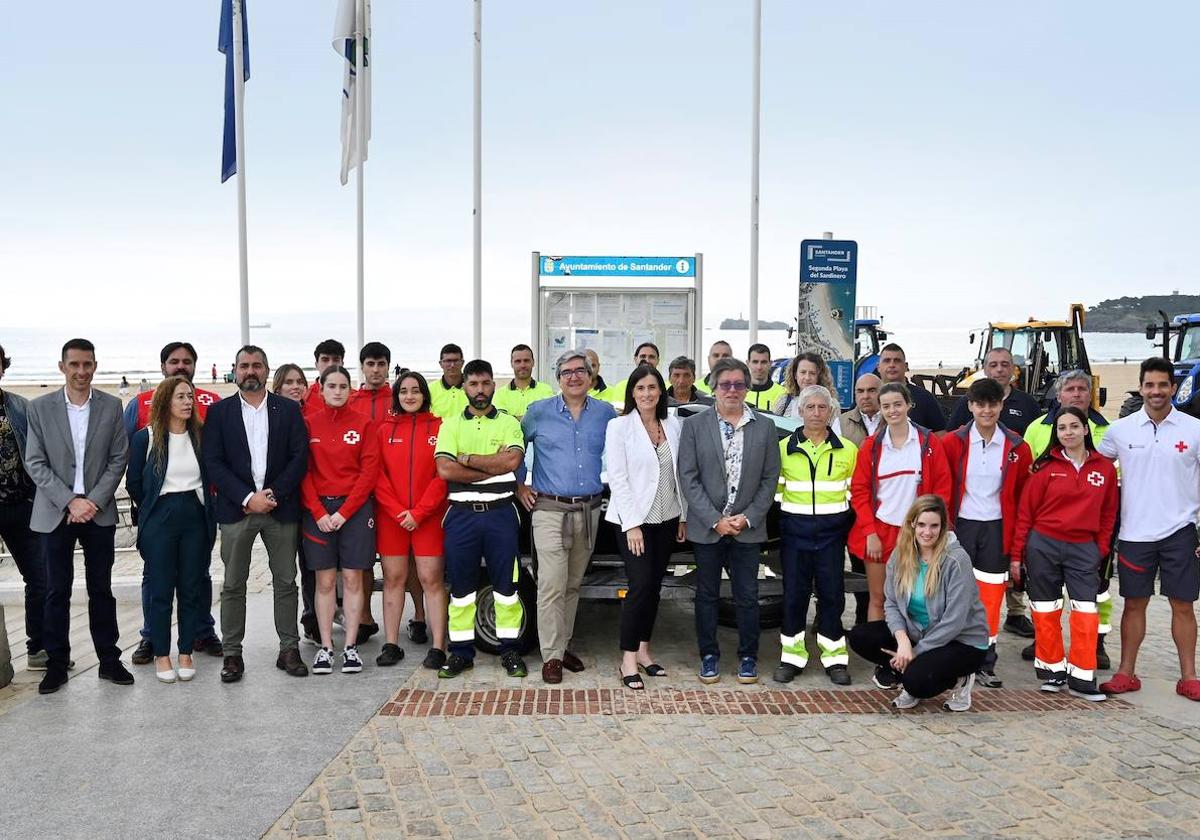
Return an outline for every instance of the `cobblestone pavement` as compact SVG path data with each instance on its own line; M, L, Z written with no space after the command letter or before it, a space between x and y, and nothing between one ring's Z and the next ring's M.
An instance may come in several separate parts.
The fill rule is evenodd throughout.
M777 685L701 687L694 681L688 606L665 606L659 657L673 675L639 696L618 687L608 630L587 634L575 643L590 669L554 688L542 685L530 655L530 679L509 680L488 656L465 679L439 682L430 672L417 672L276 823L267 837L393 838L414 836L483 837L889 837L893 836L1170 837L1200 836L1200 709L1178 698L1159 698L1172 712L1167 717L1119 700L1096 704L1039 693L1029 664L1019 662L1020 638L1002 639L1004 690L978 690L971 714L941 712L940 702L927 701L915 712L886 712L888 694L866 686L869 671L852 659L856 688L832 691L817 668L784 691ZM1144 672L1165 681L1177 672L1164 606L1153 608ZM610 606L584 605L580 626L611 628ZM777 653L778 642L763 634L764 663Z

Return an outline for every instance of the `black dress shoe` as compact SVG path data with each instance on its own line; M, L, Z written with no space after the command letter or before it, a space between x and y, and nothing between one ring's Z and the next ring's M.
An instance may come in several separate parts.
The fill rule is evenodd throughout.
M134 684L134 677L119 660L113 662L100 664L98 673L99 679L109 681L119 685L130 685Z
M243 658L239 655L225 656L222 670L220 674L220 678L223 683L233 683L241 680L245 671Z
M802 673L803 669L793 664L784 662L780 662L775 669L773 675L773 680L778 683L790 683L796 677Z
M1006 618L1003 628L1007 631L1024 638L1033 638L1034 634L1034 627L1031 620L1027 616L1019 615L1011 615Z
M836 685L842 686L846 686L850 685L852 681L846 665L834 665L827 668L826 672L831 682Z
M360 624L358 630L355 643L360 644L365 643L370 637L378 633L380 629L378 624L374 622L370 624Z
M1031 662L1035 660L1035 643L1032 643L1021 650L1021 658L1025 661Z
M43 695L55 693L68 682L68 676L66 668L59 665L50 664L47 668L46 672L38 687L38 692Z
M143 665L151 663L154 659L153 646L150 640L143 638L139 643L132 656L131 661L135 665Z
M576 673L582 672L585 668L584 664L577 655L568 650L564 652L562 660L563 668L571 672Z
M223 657L223 649L222 644L216 636L211 636L207 638L196 640L193 644L193 652L202 652L214 657Z
M289 675L295 677L306 677L309 673L308 668L301 659L297 648L290 648L280 653L277 659L276 666L278 669L283 670Z

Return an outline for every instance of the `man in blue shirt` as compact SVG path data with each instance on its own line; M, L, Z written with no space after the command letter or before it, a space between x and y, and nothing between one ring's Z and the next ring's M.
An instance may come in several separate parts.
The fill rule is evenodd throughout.
M573 672L583 671L585 665L568 649L573 631L581 582L594 547L603 488L601 477L606 426L617 414L609 403L587 396L591 383L591 364L585 352L573 349L561 355L554 366L561 394L531 404L522 422L527 452L532 445L534 457L531 484L518 486L517 494L526 509L532 511L532 536L538 559L538 590L537 621L543 662L542 676L545 683L560 684L564 667Z

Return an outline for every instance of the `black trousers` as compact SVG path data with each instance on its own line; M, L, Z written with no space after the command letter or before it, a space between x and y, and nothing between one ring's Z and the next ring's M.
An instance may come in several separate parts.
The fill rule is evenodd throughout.
M975 673L983 663L987 651L954 641L916 656L901 675L903 687L911 696L923 699L933 697L952 688L960 678ZM860 656L878 665L889 665L892 655L882 649L895 650L896 640L885 621L880 620L858 625L848 632L849 646Z
M855 601L855 624L864 624L868 619L868 612L870 598L869 591L862 591L853 593ZM866 565L863 559L850 555L850 566L852 571L860 574L865 575L866 571Z
M27 650L30 655L44 649L43 631L46 588L46 570L39 536L30 529L32 501L7 504L0 504L0 536L12 555L24 582L25 626L27 639Z
M315 578L315 572L308 568L306 563L303 540L301 540L298 549L298 563L301 586L302 606L301 621L310 620L315 622L315 591L316 587Z
M675 548L679 519L675 518L662 523L641 525L645 549L640 557L629 552L626 534L622 531L618 537L618 549L624 561L628 584L627 594L622 604L619 629L621 650L632 652L637 651L641 643L650 641L660 602L661 585L666 573L670 557Z
M74 574L73 554L77 543L83 547L90 631L97 655L102 665L118 661L120 652L117 643L119 635L115 599L112 593L111 576L115 553L114 548L115 526L101 526L91 522L79 524L68 523L65 518L53 532L40 535L47 573L47 590L44 615L44 642L50 663L65 669L70 658L70 603Z

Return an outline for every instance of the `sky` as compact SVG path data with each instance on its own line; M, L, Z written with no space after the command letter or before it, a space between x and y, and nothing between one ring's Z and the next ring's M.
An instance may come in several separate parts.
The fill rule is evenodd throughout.
M795 316L800 241L829 231L860 243L858 303L878 306L889 325L976 325L991 319L1064 316L1070 301L1195 289L1200 125L1196 2L1021 1L1008 3L764 0L761 189L760 317L790 321ZM748 311L752 0L484 0L483 264L485 349L529 320L530 254L705 255L705 324ZM5 118L0 136L0 325L51 326L82 333L96 319L162 324L237 323L236 189L219 181L224 64L216 49L219 0L143 4L118 15L111 4L68 0L47 17L44 3L6 3L7 31L46 35L8 39L0 73ZM366 176L367 333L398 329L408 317L440 318L460 341L469 340L471 287L472 3L467 0L373 0L374 124ZM331 47L334 0L247 0L252 74L245 97L251 321L327 311L333 332L353 336L355 191L338 183L342 59Z

